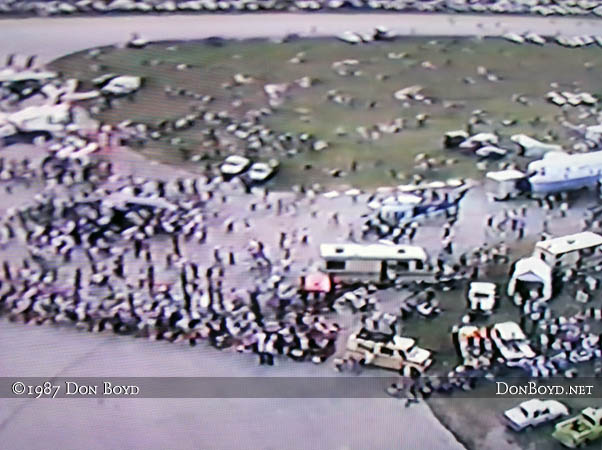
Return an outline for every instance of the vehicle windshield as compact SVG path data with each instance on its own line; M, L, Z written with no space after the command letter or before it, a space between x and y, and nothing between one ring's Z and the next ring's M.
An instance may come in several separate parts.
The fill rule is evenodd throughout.
M404 351L405 354L410 358L418 356L419 349L415 344L413 345Z
M362 329L358 334L358 338L361 339L365 340L374 341L385 342L390 340L391 339L390 335L384 334L386 333L376 332L369 332L368 330Z
M595 422L590 416L586 415L581 416L583 417L584 422L586 422L594 426L597 424Z
M525 349L521 344L523 343L521 341L513 340L511 341L506 341L505 344L507 348L513 352L520 353L524 353Z

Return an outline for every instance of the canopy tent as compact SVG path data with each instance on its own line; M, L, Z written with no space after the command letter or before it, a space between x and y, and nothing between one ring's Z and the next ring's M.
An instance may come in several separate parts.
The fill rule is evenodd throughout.
M552 294L552 268L539 258L533 257L528 257L516 261L508 286L508 295L513 296L517 291L517 283L540 283L542 286L542 295L541 300L547 300L551 298Z
M309 274L302 279L302 289L308 292L321 292L323 293L330 292L331 288L331 284L329 276L323 273L319 272L315 272Z

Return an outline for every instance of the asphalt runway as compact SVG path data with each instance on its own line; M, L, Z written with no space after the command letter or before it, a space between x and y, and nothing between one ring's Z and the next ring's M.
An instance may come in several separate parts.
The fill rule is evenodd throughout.
M521 33L530 31L549 36L560 34L569 36L599 33L602 21L598 19L518 16L506 16L399 14L370 13L366 14L294 13L254 14L149 15L133 16L54 18L1 19L0 57L13 53L24 55L38 54L40 64L72 52L103 45L124 44L133 32L137 32L147 40L179 40L199 39L215 36L240 39L256 37L280 38L293 33L302 36L321 36L336 35L348 30L359 32L370 32L377 26L382 25L399 34L433 36L499 36L509 32Z
M459 449L463 448L436 419L424 403L405 408L403 400L383 398L348 399L50 399L3 399L0 411L0 437L4 448L34 450L39 449L88 450L99 449L233 449L238 448L261 449L389 449L398 448ZM0 377L17 376L69 377L75 376L260 376L268 371L270 376L336 376L330 364L319 366L282 360L268 369L256 366L254 355L241 355L218 351L202 344L193 349L186 345L156 342L110 335L93 335L70 328L41 327L10 323L4 319L0 321Z

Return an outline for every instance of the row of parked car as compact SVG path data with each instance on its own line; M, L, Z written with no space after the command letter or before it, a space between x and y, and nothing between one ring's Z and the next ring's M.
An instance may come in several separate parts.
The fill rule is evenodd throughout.
M474 369L491 366L495 362L510 367L520 367L525 361L529 361L536 357L529 340L519 325L511 321L496 323L487 327L478 327L470 324L466 324L454 330L452 336L464 367ZM414 339L398 335L396 329L369 329L363 328L358 332L352 334L347 343L345 359L356 361L362 364L395 370L402 374L413 373L424 373L432 364L433 360L431 351L419 347ZM495 283L487 282L471 282L467 292L468 309L471 313L483 316L489 316L496 306L498 299Z
M238 155L230 155L224 160L219 169L222 176L225 180L230 180L236 177L240 177L244 182L252 184L260 184L265 182L272 178L278 171L280 164L276 159L271 159L267 162L253 162L248 158Z
M565 446L569 448L574 448L589 444L602 437L602 408L587 407L579 414L556 424L552 436ZM561 402L554 400L531 399L521 403L517 406L504 412L504 420L508 426L515 431L520 431L539 426L569 415L569 409Z

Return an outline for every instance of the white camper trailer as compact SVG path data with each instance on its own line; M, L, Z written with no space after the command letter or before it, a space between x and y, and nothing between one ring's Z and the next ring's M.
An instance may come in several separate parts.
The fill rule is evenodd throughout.
M320 255L325 261L325 272L342 281L366 280L381 281L393 280L399 276L428 275L427 255L423 248L417 246L374 244L365 245L357 244L321 244L320 249Z
M537 193L548 193L579 189L587 187L596 187L600 181L602 170L602 151L577 154L569 154L562 152L548 152L542 159L529 163L527 171L527 190Z
M515 197L520 194L519 183L525 178L526 174L516 169L508 169L506 170L489 172L485 175L490 180L491 180L497 184L497 191L494 195L494 200L503 200Z
M570 235L549 239L536 243L534 251L534 255L554 268L574 265L583 258L590 258L597 255L601 256L600 250L602 245L602 236L596 233L587 231Z

